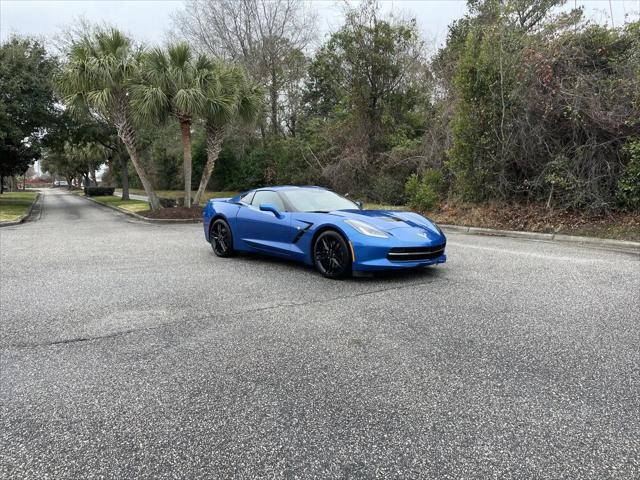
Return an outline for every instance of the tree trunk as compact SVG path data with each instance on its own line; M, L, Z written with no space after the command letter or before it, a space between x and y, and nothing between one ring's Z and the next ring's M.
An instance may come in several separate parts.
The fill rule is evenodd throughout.
M152 210L157 210L161 208L159 200L154 190L152 185L147 176L144 168L139 157L137 149L135 132L132 126L125 120L118 129L118 135L124 143L132 163L139 177L149 201L150 206Z
M265 128L263 123L261 123L260 126L261 137L261 141L262 147L265 147L266 135L266 133Z
M3 194L4 192L4 176L2 175L0 175L0 194Z
M203 171L199 187L194 200L193 205L195 206L199 205L205 191L221 149L224 134L222 130L216 129L214 126L206 125L206 143L207 161Z
M191 142L191 133L190 128L191 124L191 120L180 120L181 131L182 135L183 153L183 164L184 186L184 206L188 208L191 206L191 189L192 167Z
M120 155L121 178L122 194L122 200L130 200L129 190L128 169L127 160L124 155Z
M290 133L292 137L296 137L297 125L297 115L294 110L291 116L290 123Z
M273 135L278 134L279 130L277 109L278 107L278 101L277 78L277 74L274 68L272 68L271 75L271 82L269 88L270 92L271 110L271 124Z
M92 186L97 186L97 184L96 169L92 166L94 165L90 164L90 170L91 182Z

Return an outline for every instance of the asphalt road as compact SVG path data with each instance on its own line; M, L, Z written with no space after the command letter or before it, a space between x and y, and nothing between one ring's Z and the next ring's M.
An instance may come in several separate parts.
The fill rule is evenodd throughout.
M63 192L47 191L40 220L0 230L1 272L0 311L0 478L543 478L639 478L640 469L640 261L631 255L551 243L449 234L449 263L423 271L338 282L327 280L305 266L253 256L217 259L203 239L200 225L162 226L140 223Z

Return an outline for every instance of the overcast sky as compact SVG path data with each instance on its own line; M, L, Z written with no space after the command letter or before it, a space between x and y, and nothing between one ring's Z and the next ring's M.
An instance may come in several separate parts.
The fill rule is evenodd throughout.
M50 37L59 32L60 28L81 16L91 21L112 23L147 43L164 43L167 31L171 25L171 14L182 7L183 2L178 0L5 0L0 0L0 39L4 40L13 33ZM415 16L425 37L439 45L446 39L447 26L466 12L466 1L460 0L382 0L382 9L406 13ZM312 2L319 15L319 30L323 35L335 29L341 23L342 2L331 0L317 0ZM610 22L610 2L606 0L568 0L567 9L575 4L584 6L588 16L597 22ZM637 19L640 8L640 0L612 0L613 20L616 27L627 21Z

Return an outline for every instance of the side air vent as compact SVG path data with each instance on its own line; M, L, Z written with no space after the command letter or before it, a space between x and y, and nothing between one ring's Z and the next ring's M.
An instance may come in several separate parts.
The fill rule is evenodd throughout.
M296 243L301 239L305 232L307 232L313 225L313 223L305 222L301 222L306 224L308 224L307 225L303 227L301 226L297 233L292 241L292 243Z

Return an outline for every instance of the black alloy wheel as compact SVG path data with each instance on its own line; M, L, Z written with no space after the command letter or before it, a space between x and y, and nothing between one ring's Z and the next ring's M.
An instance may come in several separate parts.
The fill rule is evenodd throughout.
M317 238L313 248L314 264L318 271L325 277L335 279L343 278L347 276L351 273L351 259L350 252L345 240L338 232L329 230L322 233Z
M231 229L225 220L217 219L211 227L210 240L212 248L215 254L220 257L228 257L234 254Z

